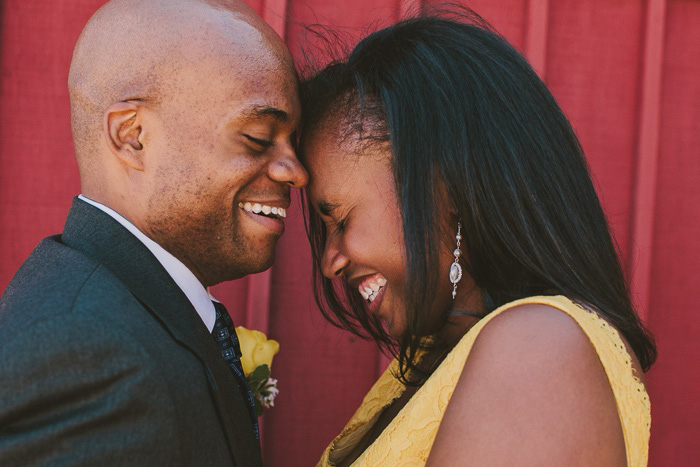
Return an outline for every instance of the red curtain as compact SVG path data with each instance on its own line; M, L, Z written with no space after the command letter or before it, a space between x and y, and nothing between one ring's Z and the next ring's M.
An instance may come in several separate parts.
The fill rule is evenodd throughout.
M695 301L700 299L700 2L693 0L475 0L466 3L483 16L530 59L566 112L581 140L623 256L639 310L658 340L659 360L648 376L653 416L650 461L651 466L688 465L700 457L700 399L696 395L700 389L700 321ZM0 58L0 290L4 290L21 263L42 238L61 231L72 197L79 192L78 173L72 150L66 80L73 46L85 22L105 0L5 0L2 6ZM281 392L275 407L263 419L264 454L267 466L304 466L313 464L332 437L338 433L386 362L372 345L329 327L316 309L311 294L309 251L297 199L290 211L287 232L278 245L278 260L271 271L216 287L215 294L229 307L237 323L263 330L282 344L272 372L279 379ZM372 24L391 24L407 12L427 4L418 0L285 0L248 1L284 38L298 59L305 25L316 23L338 26L351 38L359 37Z

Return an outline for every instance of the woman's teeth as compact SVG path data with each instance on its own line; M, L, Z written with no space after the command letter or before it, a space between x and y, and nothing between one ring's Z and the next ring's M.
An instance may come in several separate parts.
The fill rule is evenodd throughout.
M252 212L256 214L262 214L268 216L283 218L286 218L286 209L280 207L276 207L254 203L247 202L243 203L242 202L238 204L240 208L248 212Z
M361 295L364 299L369 301L370 303L374 301L378 295L379 291L386 285L387 281L382 276L377 278L373 278L369 280L364 281L358 286L358 290Z
M377 291L373 291L367 296L367 300L369 300L369 302L373 302L378 294L378 289Z

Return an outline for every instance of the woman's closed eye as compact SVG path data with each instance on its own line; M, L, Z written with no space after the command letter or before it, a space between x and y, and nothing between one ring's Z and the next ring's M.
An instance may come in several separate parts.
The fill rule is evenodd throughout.
M347 223L348 213L344 215L340 215L340 205L322 200L318 205L317 209L319 214L327 228L337 231L342 231L345 227Z
M331 223L331 227L332 227L337 231L341 231L341 232L345 229L347 221L347 218L343 218L337 221L332 220Z
M320 215L320 217L327 233L340 232L344 230L346 223L346 218L341 218L338 220L331 216L325 215Z

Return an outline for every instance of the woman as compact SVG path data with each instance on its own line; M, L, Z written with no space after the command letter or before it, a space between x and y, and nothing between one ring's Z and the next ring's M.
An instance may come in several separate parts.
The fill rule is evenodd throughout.
M327 450L318 465L485 465L647 465L650 411L642 373L655 361L655 345L633 310L614 245L580 147L568 121L530 66L509 44L474 15L460 21L437 17L412 18L373 34L361 41L345 60L335 62L302 84L303 121L299 152L310 174L308 224L314 259L317 301L327 318L342 328L371 337L398 357L370 391L360 408Z

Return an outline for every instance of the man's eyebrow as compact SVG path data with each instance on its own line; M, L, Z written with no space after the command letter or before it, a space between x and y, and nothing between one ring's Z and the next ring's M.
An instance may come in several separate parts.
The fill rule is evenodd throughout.
M333 211L337 209L340 205L332 203L326 201L322 201L318 204L318 208L321 214L325 216L330 217Z
M242 116L247 119L263 119L269 117L271 117L281 123L287 123L291 120L288 113L280 109L270 106L254 106L244 111Z

